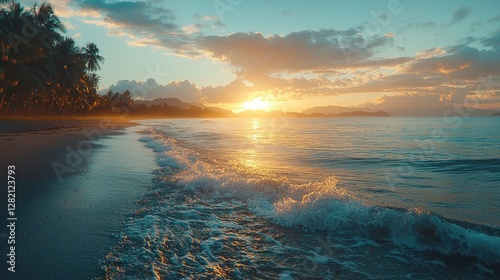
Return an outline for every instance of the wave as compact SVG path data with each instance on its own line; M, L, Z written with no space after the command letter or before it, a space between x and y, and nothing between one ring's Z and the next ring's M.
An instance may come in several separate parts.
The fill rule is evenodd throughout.
M158 152L157 163L168 176L168 180L174 180L178 187L208 196L220 196L243 201L253 213L281 226L308 231L328 231L343 236L358 236L381 242L389 242L395 245L410 248L417 251L437 253L450 258L458 257L472 262L478 261L499 271L500 263L500 231L497 229L450 220L436 214L423 211L419 209L403 209L373 205L356 197L337 185L337 178L329 177L322 181L299 184L286 177L281 177L271 174L249 174L235 163L229 162L221 163L198 154L193 150L185 147L175 139L164 135L161 130L151 128L149 135L139 139L148 147Z
M475 171L485 171L497 173L500 168L500 159L496 158L491 158L487 159L472 159L450 160L432 161L428 161L420 163L423 167L427 168L432 171L437 172L442 172L459 173Z
M456 173L460 174L464 172L479 171L493 172L497 173L500 167L500 159L496 158L478 159L444 159L438 160L426 159L424 160L414 155L415 160L411 161L407 159L386 158L364 157L349 157L341 158L337 157L333 159L326 156L318 155L309 161L331 166L346 165L354 164L356 167L365 166L370 168L374 165L395 166L412 166L433 172Z

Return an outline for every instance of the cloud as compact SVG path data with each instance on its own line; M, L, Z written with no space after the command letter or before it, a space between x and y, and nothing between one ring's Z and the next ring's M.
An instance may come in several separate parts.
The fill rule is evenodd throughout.
M477 38L473 36L467 36L467 37L459 41L459 43L463 45L467 45L473 43L477 41Z
M411 29L428 30L437 27L437 24L433 21L430 21L426 22L422 22L424 23L418 22L411 22L407 24L403 27L398 30L397 33L402 33L407 30Z
M201 88L201 92L202 100L208 103L236 103L246 101L252 95L254 91L251 87L245 85L241 79L236 79L227 85L214 87L210 86Z
M492 104L497 106L497 109L500 104L500 92L493 92L489 94L483 94L485 95L478 96L479 103L484 104Z
M487 21L488 23L500 21L500 15L498 16L497 16L493 18L491 18Z
M451 19L450 24L454 24L459 22L465 19L471 15L473 11L472 10L471 8L466 7L462 7L454 12Z
M407 72L418 73L424 75L439 75L444 77L472 81L476 80L479 76L500 75L500 69L498 66L500 63L500 49L489 50L485 49L480 50L466 45L458 45L449 47L445 55L421 59L417 60L406 69ZM482 40L488 43L495 43L497 39L492 37Z
M434 21L421 22L415 21L410 22L398 29L397 33L402 33L408 30L415 29L425 31L440 27L448 27L452 25L462 21L471 15L472 15L473 11L471 8L466 7L462 7L457 10L453 13L452 17L449 23L445 23L440 25Z
M153 79L149 79L145 82L132 80L122 80L110 86L109 90L113 92L124 92L125 90L129 90L134 98L150 99L161 98L178 98L186 102L197 103L201 102L200 92L196 85L187 80L183 81L173 81L165 85L160 85Z
M357 86L351 87L348 86L341 90L344 93L359 93L382 92L413 92L421 90L424 91L428 91L429 89L436 90L437 87L441 86L444 81L441 77L424 77L417 74L410 73L406 74L401 74L391 75L369 81L369 82Z
M194 14L194 16L195 20L200 21L202 21L202 23L197 23L204 27L208 27L212 28L219 27L224 27L227 25L219 19L217 16L203 16L199 14Z
M203 16L199 14L195 13L194 16L195 19L200 20L207 21L211 21L218 20L218 18L214 16Z
M441 48L435 48L418 53L415 57L402 57L379 59L373 58L378 43L372 43L365 53L357 53L355 61L348 63L343 56L341 40L337 36L350 38L347 33L331 30L319 32L307 31L281 36L265 36L259 33L237 33L225 36L211 36L200 44L212 59L220 60L233 66L238 78L225 86L196 88L194 84L184 81L187 101L194 102L221 103L233 103L242 102L258 95L273 95L275 99L299 99L310 96L367 93L381 92L411 94L450 94L459 90L473 92L481 82L478 77L493 77L493 83L497 83L500 70L497 66L500 62L500 49L477 49L464 44ZM147 94L148 98L157 97L172 97L179 93L180 81L166 86L158 86L162 90ZM489 46L496 42L496 35L481 39L484 45ZM381 68L386 69L385 73L378 72ZM253 86L247 86L246 81L250 82Z
M394 106L405 102L440 106L465 92L473 92L477 86L479 76L490 77L497 86L500 74L500 37L499 33L486 37L479 35L469 36L453 46L435 48L404 57L385 55L393 50L401 50L397 43L399 33L411 29L427 30L437 28L447 28L468 18L473 13L469 7L463 7L455 11L448 23L437 23L433 21L409 22L396 32L373 33L362 25L340 30L335 29L305 30L284 34L266 34L255 32L240 32L224 35L207 35L207 30L224 26L218 17L194 14L192 22L179 24L174 12L160 1L143 1L127 0L118 2L101 0L85 0L75 1L59 0L68 14L75 15L73 8L78 7L82 14L91 15L83 20L87 23L105 26L111 35L127 37L129 46L152 46L168 50L169 54L187 57L191 59L206 58L229 65L237 78L227 85L199 87L187 80L160 85L153 80L143 81L121 81L110 87L114 91L135 90L136 96L150 99L161 97L178 97L187 102L230 103L242 102L254 97L271 96L276 100L300 99L311 96L385 92L397 97L379 100L379 104ZM487 22L498 22L497 16ZM285 10L284 16L292 15Z
M488 109L491 104L498 106L500 103L500 98L493 94L480 94L468 92L467 90L459 90L452 93L418 92L420 93L402 93L394 95L387 95L380 98L374 103L367 104L359 109L370 111L377 111L382 110L396 116L439 116L443 117L450 116L467 116L471 115L478 116L490 116L493 111L483 110L477 110L480 108Z
M67 30L73 30L77 29L77 26L76 26L68 21L62 21L64 26L66 29Z
M49 2L52 5L57 16L61 18L71 18L79 16L80 17L98 17L100 13L96 13L95 11L84 11L80 9L79 10L78 4L73 1L69 0L53 0Z
M169 49L175 54L190 57L201 57L202 53L199 52L193 44L194 38L193 34L196 34L203 25L199 25L195 24L182 27L176 23L176 18L172 10L163 6L162 1L130 1L110 2L102 0L84 0L77 3L82 12L91 13L95 15L92 19L84 19L83 22L89 24L104 26L108 29L108 34L114 36L121 36L130 38L129 45L138 46L154 46Z
M186 34L191 34L195 33L200 32L200 31L203 26L202 24L189 24L191 25L183 26L182 29Z
M162 85L157 83L153 78L146 81L122 80L112 85L107 89L100 92L103 94L109 90L120 93L127 90L131 92L133 97L150 100L158 98L178 98L185 102L194 103L236 103L245 101L255 93L253 88L246 85L241 79L237 79L226 85L214 87L210 86L199 88L193 83L187 80L181 81L173 81L167 84Z
M151 30L174 30L178 27L174 22L175 18L172 11L164 8L155 4L156 1L133 1L107 2L103 0L85 0L80 3L80 7L84 10L89 10L104 13L104 21L116 25L137 29L139 28Z
M425 92L431 92L441 94L465 90L469 92L474 92L479 88L486 88L490 90L499 86L500 74L500 49L479 49L463 45L455 45L445 49L435 48L419 53L415 58L408 62L395 73L380 76L376 76L363 83L356 85L349 83L341 87L343 93L382 92L404 92L408 93ZM497 43L496 37L484 38L485 45ZM333 92L338 92L336 88Z
M500 48L500 31L495 34L489 37L482 38L480 42L481 42L482 45L486 47L490 47L496 50L499 50Z
M362 109L373 111L380 111L378 110L386 111L394 115L403 116L441 116L454 105L454 102L463 103L464 99L463 93L460 93L453 96L453 101L442 96L442 94L430 92L422 92L420 93L402 93L390 96L388 95L382 97L378 99L376 104L368 104Z
M273 73L312 70L316 71L358 67L365 67L374 62L370 60L379 48L392 44L394 40L392 36L383 36L377 35L366 37L361 34L365 31L357 27L343 31L332 29L325 29L317 31L303 31L291 33L287 35L273 35L265 36L260 33L236 33L226 36L207 36L199 39L199 47L205 50L212 59L230 64L237 69L237 73L244 75L267 75ZM384 60L378 60L379 64L383 64Z

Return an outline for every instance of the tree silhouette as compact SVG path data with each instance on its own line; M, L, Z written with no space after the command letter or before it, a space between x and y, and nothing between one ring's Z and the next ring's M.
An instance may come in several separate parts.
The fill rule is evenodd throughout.
M100 64L104 62L104 58L100 56L98 47L93 43L89 43L83 48L78 47L73 39L64 36L65 27L56 15L51 5L44 3L37 8L36 4L27 11L19 2L0 0L0 63L0 113L32 114L34 111L38 114L56 114L63 115L74 114L81 111L90 111L102 102L97 94L98 85L100 78L95 72L101 68Z

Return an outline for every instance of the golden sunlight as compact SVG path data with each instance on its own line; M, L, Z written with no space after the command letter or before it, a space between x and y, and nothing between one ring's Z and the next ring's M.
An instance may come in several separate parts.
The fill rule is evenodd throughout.
M271 107L271 103L268 101L263 101L261 97L257 98L256 98L250 101L247 101L241 104L241 109L242 111L251 110L265 110L270 108Z

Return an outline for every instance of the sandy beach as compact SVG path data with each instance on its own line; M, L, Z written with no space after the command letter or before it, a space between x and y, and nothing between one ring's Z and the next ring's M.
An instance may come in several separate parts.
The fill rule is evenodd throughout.
M1 148L0 166L17 165L19 179L28 182L34 181L38 185L50 180L59 179L51 163L57 161L69 167L65 162L68 155L72 150L77 152L78 143L85 144L89 141L97 140L108 135L119 134L120 129L136 124L125 119L95 118L59 118L45 117L38 120L31 118L2 117L0 121L0 134ZM81 163L72 168L72 172L83 169L85 153L79 153L82 157ZM30 191L38 189L38 187L27 184Z
M134 123L119 119L55 119L35 120L25 119L0 120L0 142L0 167L7 175L7 166L15 166L16 194L16 273L12 279L32 279L41 277L45 279L59 279L70 276L76 279L89 279L95 276L99 267L99 261L115 243L114 236L118 234L127 215L134 209L136 200L146 190L145 185L149 183L150 164L142 161L140 155L138 161L127 159L128 149L138 149L142 146L136 139ZM7 229L0 230L2 251L7 252ZM1 200L6 202L8 189L4 188L1 193ZM6 221L7 211L2 211L1 220ZM137 174L134 170L140 169ZM6 270L6 264L2 264Z

